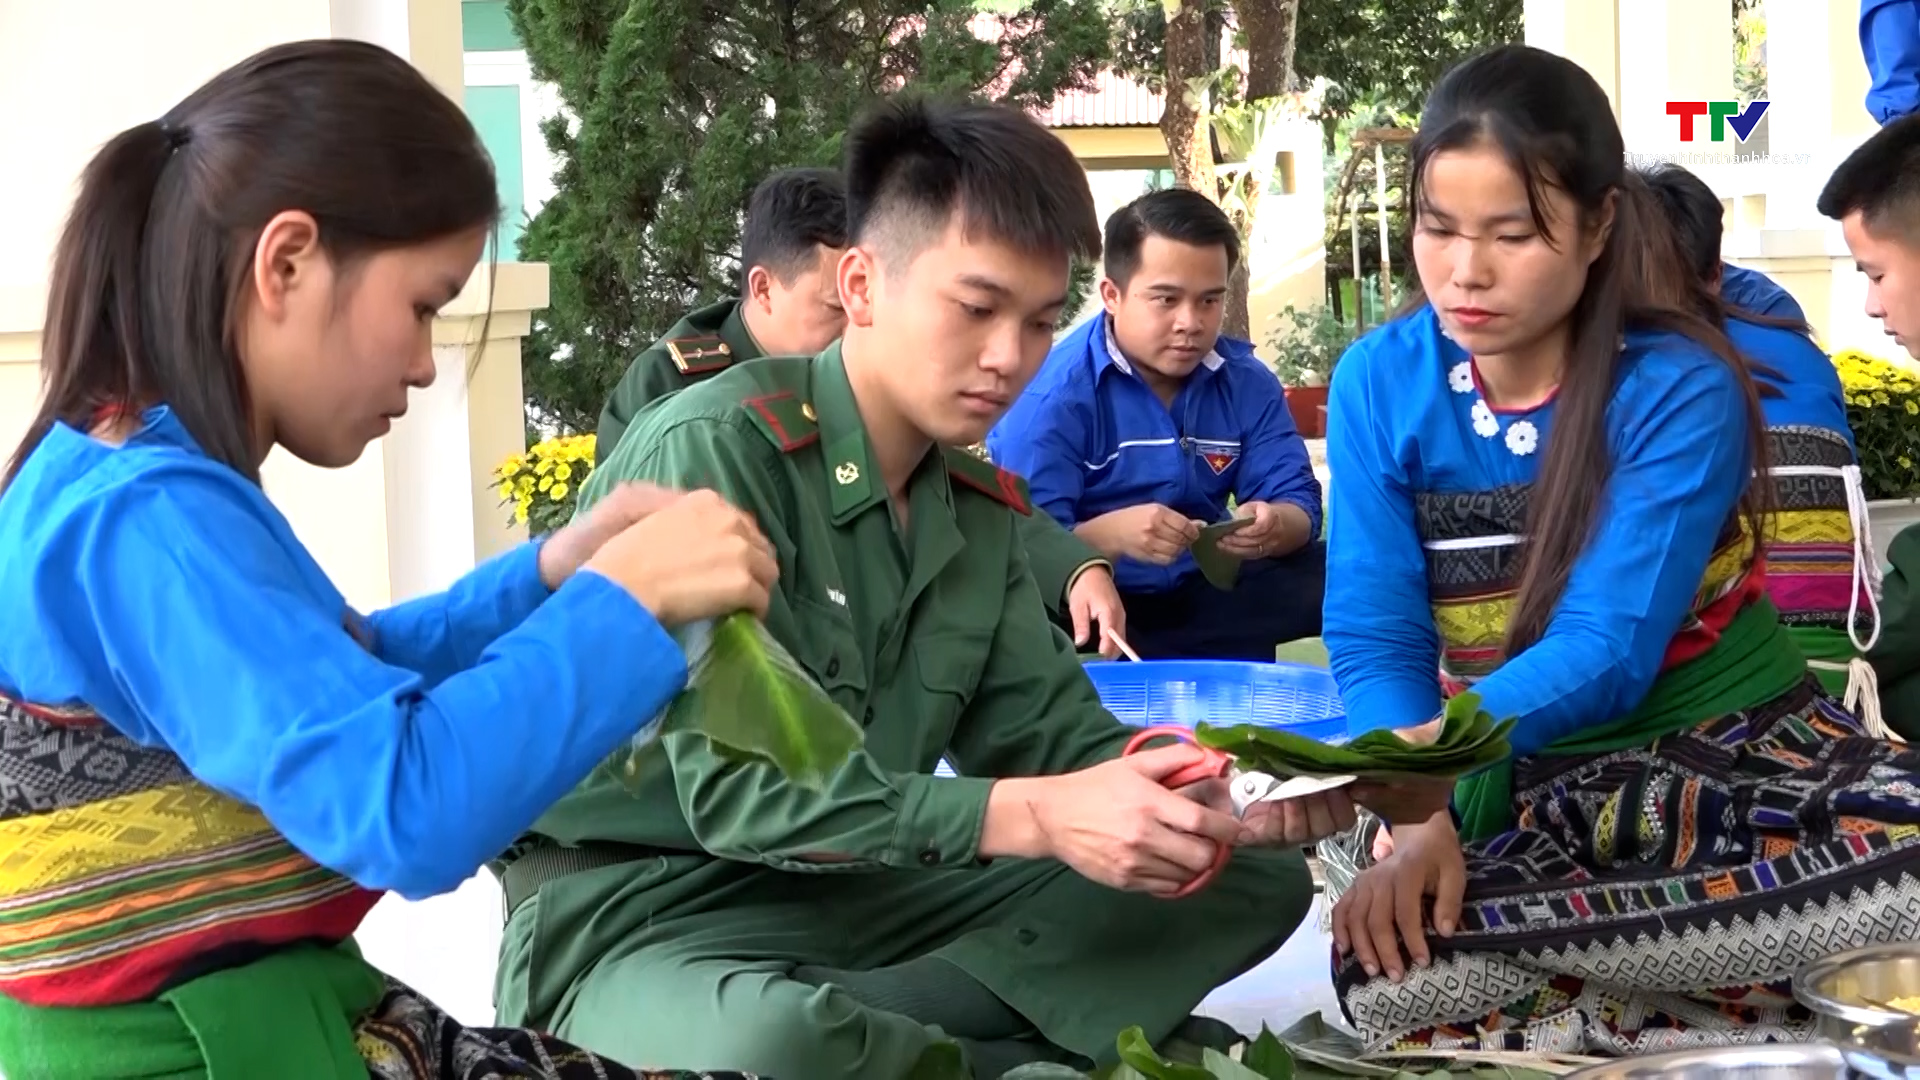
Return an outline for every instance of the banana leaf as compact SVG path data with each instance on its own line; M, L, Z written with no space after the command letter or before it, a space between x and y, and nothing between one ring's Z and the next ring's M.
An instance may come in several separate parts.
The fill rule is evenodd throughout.
M1339 744L1328 744L1281 729L1249 724L1218 726L1201 723L1194 728L1198 743L1233 754L1243 765L1281 778L1298 776L1317 777L1352 775L1366 779L1389 780L1396 776L1463 777L1504 761L1511 753L1507 737L1514 720L1497 721L1481 707L1478 696L1468 692L1452 699L1446 704L1440 736L1433 744L1422 746L1409 743L1387 730L1376 730Z
M1202 528L1198 537L1191 546L1191 552L1203 578L1217 589L1230 592L1237 580L1243 558L1220 550L1219 543L1225 537L1252 524L1252 518L1231 518Z
M693 623L675 634L690 662L687 687L654 720L638 731L614 763L621 778L630 784L638 778L640 761L660 735L682 731L705 735L717 753L734 759L772 763L791 782L818 790L863 742L864 729L828 696L754 616L740 612L714 622Z
M1418 1070L1402 1066L1452 1055L1410 1053L1398 1058L1388 1055L1365 1055L1357 1038L1329 1027L1317 1012L1278 1036L1263 1024L1258 1037L1238 1048L1232 1056L1210 1048L1193 1053L1155 1050L1137 1026L1122 1032L1116 1042L1118 1062L1087 1075L1065 1065L1039 1064L1023 1066L1004 1075L1003 1080L1339 1080L1350 1077L1374 1077L1395 1080L1547 1080L1573 1070L1541 1055L1488 1053L1438 1069ZM1529 1065L1504 1064L1524 1058ZM1548 1068L1527 1067L1535 1064L1552 1066Z

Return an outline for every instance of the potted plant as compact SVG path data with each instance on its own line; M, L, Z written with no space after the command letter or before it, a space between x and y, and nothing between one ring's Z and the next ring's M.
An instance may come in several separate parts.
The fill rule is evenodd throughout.
M1342 322L1324 305L1304 311L1290 304L1275 317L1282 327L1267 343L1276 359L1274 370L1284 388L1290 413L1301 435L1306 438L1322 438L1325 434L1325 411L1328 387L1334 365L1356 338L1353 328Z
M537 537L557 530L572 520L580 492L594 468L595 434L552 437L539 442L523 453L510 456L495 469L492 479L503 507L510 507L510 522L527 525L530 534Z
M1846 396L1848 421L1856 443L1874 550L1883 554L1896 533L1920 520L1920 407L1920 373L1856 350L1846 350L1833 356Z

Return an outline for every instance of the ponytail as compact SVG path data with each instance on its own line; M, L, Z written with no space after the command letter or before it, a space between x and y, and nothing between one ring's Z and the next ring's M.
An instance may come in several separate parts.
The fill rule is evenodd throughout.
M4 474L8 484L57 421L86 429L99 409L131 405L140 399L147 347L140 292L142 258L148 221L156 191L174 153L172 138L157 121L127 129L107 143L86 168L55 252L43 333L41 404Z

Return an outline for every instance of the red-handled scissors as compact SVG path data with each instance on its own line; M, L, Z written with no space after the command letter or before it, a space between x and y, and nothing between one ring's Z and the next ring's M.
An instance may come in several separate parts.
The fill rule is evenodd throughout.
M1192 730L1181 726L1163 725L1141 729L1125 745L1122 756L1130 756L1141 751L1155 738L1173 738L1193 745L1203 753L1201 760L1170 775L1162 781L1165 788L1176 789L1211 779L1227 779L1230 783L1230 796L1235 817L1241 819L1254 804L1306 796L1352 783L1356 778L1352 776L1322 777L1296 777L1283 781L1259 771L1239 769L1233 756L1223 751L1199 745ZM1209 884L1225 867L1231 856L1231 845L1220 845L1213 863L1172 896L1177 899L1188 896Z

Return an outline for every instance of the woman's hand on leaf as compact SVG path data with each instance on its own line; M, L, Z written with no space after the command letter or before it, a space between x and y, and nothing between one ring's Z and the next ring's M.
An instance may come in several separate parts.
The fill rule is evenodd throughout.
M672 627L745 610L764 617L778 573L774 549L750 516L731 506L715 492L703 490L685 494L626 527L603 544L583 567L618 582L664 626Z

